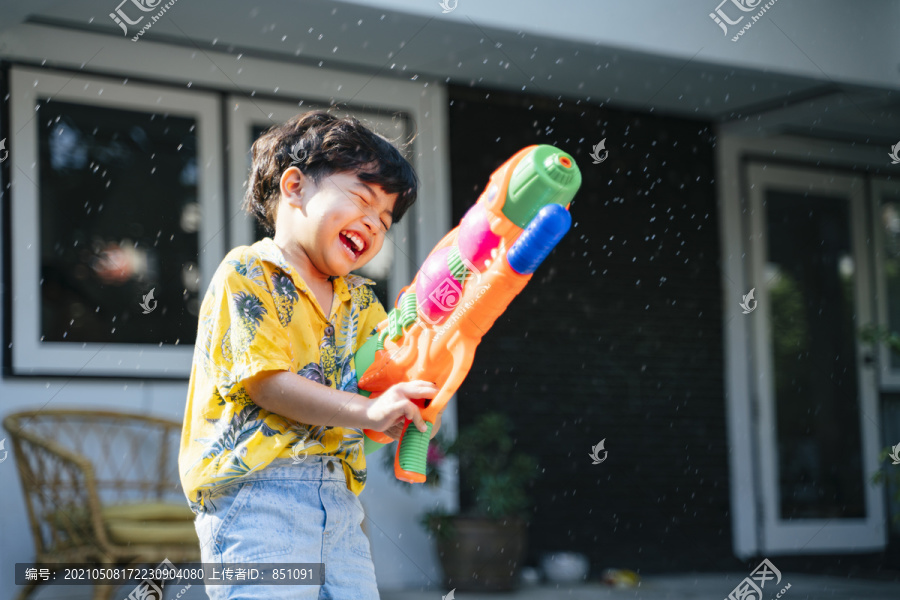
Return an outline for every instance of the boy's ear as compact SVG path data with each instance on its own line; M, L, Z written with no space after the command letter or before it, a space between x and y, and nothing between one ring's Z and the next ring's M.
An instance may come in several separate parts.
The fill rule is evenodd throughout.
M291 166L284 171L280 180L280 186L281 198L288 201L292 205L302 208L304 197L304 189L308 187L309 179L295 166Z

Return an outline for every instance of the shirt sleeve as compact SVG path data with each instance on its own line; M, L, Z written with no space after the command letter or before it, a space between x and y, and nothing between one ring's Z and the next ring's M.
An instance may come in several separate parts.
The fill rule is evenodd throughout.
M232 264L225 263L217 298L218 318L214 329L213 340L217 340L217 347L213 349L217 368L216 385L223 398L236 391L242 381L264 371L292 370L292 362L288 351L290 345L287 333L280 324L273 296L261 277L253 279L241 274ZM257 258L245 257L250 265L262 267Z

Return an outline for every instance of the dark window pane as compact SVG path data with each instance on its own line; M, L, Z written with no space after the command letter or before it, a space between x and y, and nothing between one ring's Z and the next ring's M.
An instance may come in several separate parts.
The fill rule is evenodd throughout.
M862 472L859 405L854 328L854 269L848 199L770 192L766 195L769 269L768 295L771 303L773 359L775 373L776 411L781 519L865 517L864 479Z
M157 113L116 109L44 100L40 101L39 126L42 306L41 334L44 341L174 344L194 343L199 305L198 236L200 217L197 195L197 143L196 120ZM140 304L152 290L154 297L146 299L147 315Z

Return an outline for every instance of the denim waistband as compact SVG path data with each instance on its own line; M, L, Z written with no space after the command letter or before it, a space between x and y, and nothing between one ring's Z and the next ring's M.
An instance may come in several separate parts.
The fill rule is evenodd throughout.
M240 481L249 481L270 479L275 480L298 480L302 479L323 480L333 480L346 481L341 460L331 455L316 454L305 457L300 463L291 458L277 458L263 468L241 477Z
M344 469L340 459L329 454L314 454L307 456L302 462L296 462L291 458L277 458L263 468L231 480L225 483L201 490L201 502L193 508L194 512L205 512L208 500L213 499L220 494L226 493L236 485L253 481L299 480L297 479L339 481L346 486L348 481L344 475Z
M318 455L309 455L300 462L296 462L291 458L277 458L268 465L262 468L224 483L201 491L202 503L205 504L206 500L226 491L236 485L252 481L267 480L330 480L339 481L346 486L346 481L341 460L331 455Z

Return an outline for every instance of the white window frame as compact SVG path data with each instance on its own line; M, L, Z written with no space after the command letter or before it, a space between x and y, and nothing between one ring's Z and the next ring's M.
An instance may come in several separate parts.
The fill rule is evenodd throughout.
M890 327L888 316L888 299L887 285L884 273L884 232L883 227L876 221L880 214L882 194L886 191L892 191L900 198L900 182L883 179L872 179L871 184L871 212L873 216L875 273L877 325ZM900 367L891 369L891 362L890 349L886 343L878 343L878 365L880 386L883 391L900 391ZM900 301L899 297L894 301Z
M40 233L38 134L35 106L39 97L93 106L172 114L196 120L198 145L198 200L203 218L198 232L199 266L202 292L207 287L224 249L222 201L221 143L219 121L219 104L215 95L204 92L182 91L167 87L128 83L84 75L14 67L10 73L12 149L11 182L12 212L11 223L12 271L12 366L14 375L64 375L186 378L190 373L194 344L162 344L51 342L41 341L40 243L36 243Z
M300 113L317 109L329 109L328 102L319 102L306 98L295 102L249 99L231 95L226 101L231 149L229 156L229 179L232 192L228 208L228 225L233 246L253 243L254 221L242 208L250 166L249 148L255 140L251 139L251 128L257 125L273 125L284 122ZM402 287L410 282L418 267L410 241L409 223L416 211L415 204L402 220L392 226L385 240L382 252L390 251L391 266L387 279L388 283L387 298L392 303ZM353 115L357 117L367 126L391 140L400 135L403 142L409 133L406 129L404 121L394 122L389 118L371 111L330 109L337 116ZM407 156L415 168L415 158ZM366 271L360 270L358 274L366 276ZM239 152L240 148L246 148L248 152ZM389 311L392 305L384 307Z

